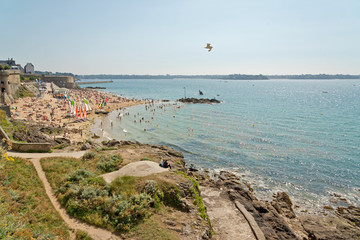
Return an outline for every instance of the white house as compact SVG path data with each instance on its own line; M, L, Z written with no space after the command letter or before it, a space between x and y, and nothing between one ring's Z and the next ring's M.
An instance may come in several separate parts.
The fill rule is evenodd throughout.
M24 67L24 73L32 73L32 75L35 71L34 70L34 65L31 63L27 63Z

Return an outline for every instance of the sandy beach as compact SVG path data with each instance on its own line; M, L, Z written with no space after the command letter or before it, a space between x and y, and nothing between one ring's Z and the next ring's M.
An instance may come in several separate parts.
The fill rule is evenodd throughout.
M68 98L64 99L55 98L53 95L50 82L47 85L47 90L41 98L32 97L20 98L15 100L11 107L11 112L14 119L24 121L30 124L42 125L52 127L65 127L69 130L63 135L54 137L66 137L72 142L80 142L89 138L90 132L88 131L94 122L95 118L101 118L102 114L95 114L95 109L97 109L102 99L107 98L107 104L102 109L109 112L119 109L145 103L147 102L133 99L129 99L111 94L89 89L83 89L77 90L69 88L67 94L71 94L69 99L73 99L78 104L82 99L86 98L88 104L92 110L87 112L87 117L80 118L68 117L71 111L69 104Z

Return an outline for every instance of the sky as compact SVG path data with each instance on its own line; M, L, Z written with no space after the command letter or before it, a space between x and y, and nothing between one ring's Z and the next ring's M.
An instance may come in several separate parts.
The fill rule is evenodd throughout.
M0 0L0 59L14 58L18 64L34 63L35 70L58 72L71 72L75 74L182 74L186 75L219 74L360 74L360 0L216 0L101 0L65 0L59 1L37 0ZM204 48L207 42L213 45L211 53Z

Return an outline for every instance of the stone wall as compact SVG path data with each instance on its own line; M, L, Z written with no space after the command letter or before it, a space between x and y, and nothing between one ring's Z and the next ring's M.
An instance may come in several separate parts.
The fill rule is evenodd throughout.
M50 143L21 143L13 141L10 139L0 125L0 138L2 139L6 139L7 142L10 142L12 147L11 150L21 152L49 152L51 148L51 147Z
M44 82L52 82L58 86L62 88L67 88L71 89L76 88L77 85L75 84L73 76L65 75L51 75L39 74L35 74L23 73L22 76L27 77L35 76L35 77Z
M52 82L58 86L64 88L74 88L76 84L74 83L74 79L72 76L62 75L43 75L41 78L42 81L45 82Z
M16 70L1 70L0 73L0 102L3 103L10 104L13 99L12 100L12 95L16 92L20 85L20 71Z

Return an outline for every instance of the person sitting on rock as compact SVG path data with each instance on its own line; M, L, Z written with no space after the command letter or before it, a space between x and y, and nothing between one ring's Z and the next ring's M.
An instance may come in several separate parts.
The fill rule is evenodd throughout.
M163 159L161 159L161 164L160 162L159 166L162 167L164 166L164 162Z
M162 160L162 161L160 164L161 167L166 168L170 168L171 170L171 165L169 164L167 160L163 160L165 161Z

